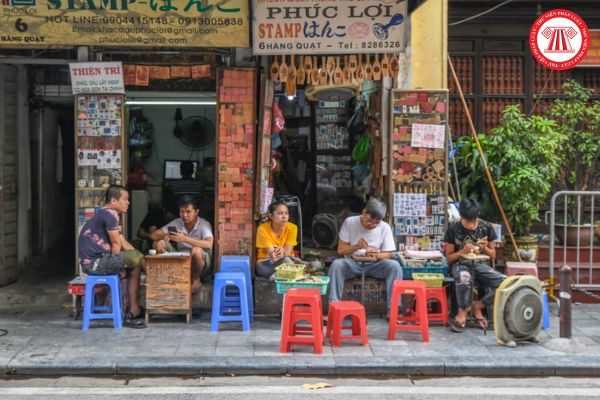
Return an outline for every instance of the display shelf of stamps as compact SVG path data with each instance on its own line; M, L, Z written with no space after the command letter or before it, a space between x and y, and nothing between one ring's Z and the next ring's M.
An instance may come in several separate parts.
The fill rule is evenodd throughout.
M389 158L389 201L392 211L392 227L400 251L409 250L442 250L443 238L447 225L447 130L448 94L447 90L392 90L392 101Z
M120 95L108 95L95 94L75 96L75 182L76 186L75 195L77 236L83 226L104 204L104 193L107 187L113 184L124 184L123 180L125 164L124 159L124 98Z

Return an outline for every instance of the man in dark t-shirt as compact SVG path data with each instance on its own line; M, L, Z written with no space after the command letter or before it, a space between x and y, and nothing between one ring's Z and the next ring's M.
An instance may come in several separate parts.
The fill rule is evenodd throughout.
M125 188L121 186L113 185L108 188L105 195L105 207L101 209L83 226L78 239L78 254L81 267L83 271L89 274L94 274L94 271L101 271L101 261L106 254L116 255L112 262L120 261L124 272L126 267L129 274L128 287L129 300L130 304L129 311L126 315L126 320L132 320L141 316L142 312L138 299L140 275L144 260L143 255L132 246L122 235L119 218L119 214L126 214L129 204L129 194Z
M493 303L495 290L506 277L484 263L476 262L466 264L461 259L463 255L472 254L481 254L486 255L492 259L496 257L495 248L492 243L497 237L491 224L478 218L481 210L480 205L473 199L463 199L460 204L459 210L461 218L459 222L451 223L448 227L444 240L445 244L445 251L455 282L455 288L458 307L458 313L450 323L452 330L456 332L462 332L465 327L469 309L472 307L473 315L483 329L487 329L488 323L482 312L485 307ZM477 288L483 292L480 300L471 301L473 273Z
M149 211L141 222L137 232L137 237L144 240L148 241L148 245L151 247L152 243L151 234L156 230L164 226L177 217L179 210L174 211L163 207L156 207L149 210Z

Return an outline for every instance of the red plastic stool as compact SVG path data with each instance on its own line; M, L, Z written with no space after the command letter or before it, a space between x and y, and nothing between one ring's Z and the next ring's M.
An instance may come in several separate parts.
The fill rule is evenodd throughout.
M366 324L366 314L364 306L358 302L354 301L336 301L329 304L327 331L326 337L331 337L331 342L332 346L341 346L342 339L361 339L363 347L368 344L368 336ZM351 317L351 325L345 326L343 324L344 319L349 316ZM343 336L342 331L352 329L352 335L348 336Z
M285 352L291 351L292 345L297 344L312 345L315 353L322 354L323 350L323 325L322 304L320 290L316 289L289 289L284 296L282 319L280 351ZM310 322L310 326L300 326L296 324L301 321Z
M427 312L427 302L425 282L421 281L415 281L395 280L393 286L388 333L388 340L395 340L396 330L420 331L422 334L422 342L429 342L429 328ZM416 312L409 316L398 316L399 301L402 294L414 296L416 301ZM398 325L398 322L411 322L415 325Z
M428 306L431 300L433 300L438 303L440 308L440 312L436 313L428 312L428 321L441 321L444 327L447 326L448 318L448 307L447 300L446 291L445 287L435 288L426 287L425 290L426 294L426 298Z

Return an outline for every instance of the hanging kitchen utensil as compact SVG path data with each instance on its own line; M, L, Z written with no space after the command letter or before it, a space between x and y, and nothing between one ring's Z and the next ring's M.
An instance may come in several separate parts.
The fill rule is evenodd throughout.
M285 55L282 55L282 61L280 65L279 76L279 80L282 82L286 82L288 74L288 68L286 64L285 57Z
M291 58L290 66L288 69L288 74L286 84L286 95L289 96L295 96L296 92L296 88L297 70L295 64L294 56L292 53Z
M362 54L359 54L358 57L358 63L356 69L356 79L359 85L361 85L364 79L364 69L362 61Z
M279 63L277 59L277 56L274 56L274 59L272 64L271 65L271 80L274 81L274 82L279 80Z
M390 61L390 73L393 78L397 78L399 74L399 61L395 53L393 53L393 54Z
M320 84L320 70L318 64L318 60L317 56L313 56L313 64L311 72L311 84L316 86Z
M327 85L328 79L328 73L326 61L325 56L322 56L322 61L321 66L319 70L319 85Z
M381 65L379 61L378 54L375 54L374 56L373 71L373 80L378 81L381 79Z
M373 75L371 74L373 73L372 69L372 65L370 59L370 54L367 54L366 58L367 60L366 64L364 68L364 76L365 80L372 80Z
M309 84L312 82L311 75L313 67L312 61L312 57L310 56L305 56L304 59L304 67L306 75L306 83Z
M350 71L350 83L352 83L355 81L356 77L355 73L357 68L357 58L355 54L349 56L348 61L348 67Z
M296 83L300 85L304 85L306 78L306 72L304 68L304 56L300 56L300 60L299 65L296 71Z
M342 70L343 82L345 84L350 84L352 81L352 76L349 67L349 63L348 59L349 59L347 55L344 55L344 66Z
M389 71L389 61L387 53L384 53L384 55L381 61L381 75L384 77L390 76Z
M336 67L334 71L333 79L333 83L337 85L341 85L343 81L343 72L340 66L340 61L339 56L336 56Z
M327 59L327 73L329 77L328 83L331 85L333 82L334 73L336 68L335 60L333 56L328 56Z

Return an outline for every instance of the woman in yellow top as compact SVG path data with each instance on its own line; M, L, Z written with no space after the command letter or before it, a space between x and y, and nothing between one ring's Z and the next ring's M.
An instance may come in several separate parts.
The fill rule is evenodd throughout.
M256 246L258 249L256 275L268 278L275 272L275 267L283 263L291 263L297 260L292 256L293 252L293 248L297 243L298 227L289 221L289 210L287 205L280 201L275 201L269 205L268 212L269 221L263 223L258 227L257 232Z

